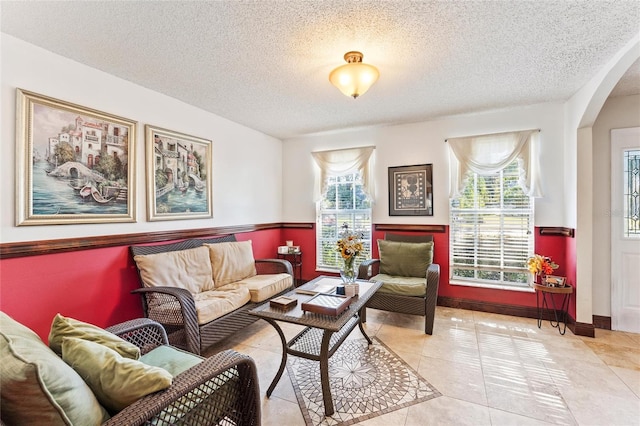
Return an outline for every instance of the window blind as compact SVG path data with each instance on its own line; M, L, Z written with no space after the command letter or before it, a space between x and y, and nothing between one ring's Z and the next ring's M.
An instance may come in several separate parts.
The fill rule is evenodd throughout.
M518 182L519 176L517 164L514 162L502 171L489 175L480 175L469 171L467 184L462 194L451 201L450 244L450 267L452 280L466 282L474 282L512 286L527 286L529 278L526 267L526 260L533 251L533 199L525 194Z
M351 231L359 232L362 236L364 250L356 258L355 262L358 264L371 257L371 207L363 188L362 178L358 172L341 176L327 178L327 190L319 203L316 231L317 250L316 261L318 268L322 269L339 270L343 265L343 261L335 247L343 226L346 223Z

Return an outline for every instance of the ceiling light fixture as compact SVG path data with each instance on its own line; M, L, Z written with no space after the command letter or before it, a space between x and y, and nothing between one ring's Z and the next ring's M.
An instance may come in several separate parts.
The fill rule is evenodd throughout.
M338 88L342 93L355 99L366 92L377 80L379 76L379 72L377 68L371 65L362 63L363 55L361 52L353 51L345 53L344 58L347 63L335 69L330 73L329 78L332 84Z

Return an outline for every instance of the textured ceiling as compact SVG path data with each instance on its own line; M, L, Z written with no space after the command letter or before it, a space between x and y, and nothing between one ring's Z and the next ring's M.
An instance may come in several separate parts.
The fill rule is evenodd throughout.
M266 0L258 1L158 2L154 1L38 2L0 2L2 32L279 138L352 127L426 120L447 115L568 99L640 31L640 1L627 1L285 1ZM361 50L365 61L380 68L380 80L358 100L347 98L328 82L328 73L343 62L343 54L350 50ZM613 93L619 95L640 93L638 64L629 82L623 80Z

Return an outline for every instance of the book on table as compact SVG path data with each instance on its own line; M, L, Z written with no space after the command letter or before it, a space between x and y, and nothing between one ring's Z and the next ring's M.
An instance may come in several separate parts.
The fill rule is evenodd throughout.
M295 293L314 295L322 293L326 294L330 294L334 292L338 285L341 281L335 278L323 278L313 283L309 283L295 289Z

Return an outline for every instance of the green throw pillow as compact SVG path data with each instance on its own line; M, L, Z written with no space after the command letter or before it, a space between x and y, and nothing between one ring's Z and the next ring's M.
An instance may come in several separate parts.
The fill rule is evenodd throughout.
M91 390L79 375L61 359L32 331L0 311L0 384L2 419L6 424L37 425L95 425L106 421L109 416L99 403Z
M70 318L57 314L53 321L48 339L50 348L60 355L62 351L61 347L63 339L66 337L75 338L92 341L98 343L114 350L124 357L134 359L140 359L140 349L135 345L126 341L119 337L97 326Z
M426 272L433 260L433 242L416 243L389 241L387 240L377 239L380 259L380 273L395 276L421 277L426 279Z
M173 377L170 373L163 369L146 365L139 361L123 357L113 350L107 347L91 341L74 338L64 338L62 345L62 357L87 383L98 399L105 407L114 412L118 412L144 396L167 388L171 385Z

